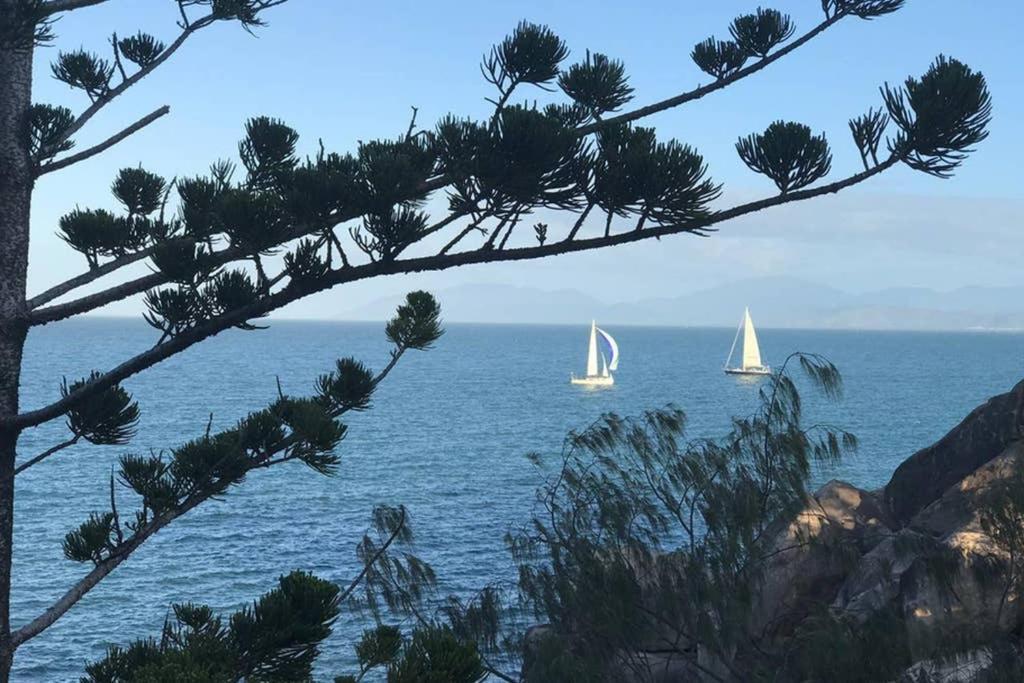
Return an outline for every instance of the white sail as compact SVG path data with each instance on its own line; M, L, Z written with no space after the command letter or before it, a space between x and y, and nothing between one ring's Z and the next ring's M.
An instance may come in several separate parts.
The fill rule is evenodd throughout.
M589 344L587 363L586 376L590 377L598 375L598 357L596 331L596 323L592 321L592 327Z
M609 366L606 357L601 353L602 363L602 368L601 377L609 377Z
M742 369L758 368L762 367L762 361L757 338L753 323L749 313L749 309L745 309L744 320L744 334L742 364Z
M609 346L611 354L611 359L608 365L608 369L612 371L616 371L618 366L619 356L619 348L613 337L601 328L596 328L598 332Z

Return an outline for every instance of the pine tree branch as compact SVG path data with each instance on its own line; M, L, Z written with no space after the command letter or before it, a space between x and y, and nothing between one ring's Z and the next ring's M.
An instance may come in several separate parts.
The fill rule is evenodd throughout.
M586 135L608 127L612 127L637 120L702 98L756 73L799 48L848 15L842 11L827 19L796 40L775 52L745 67L726 77L695 89L625 113L582 126L577 129L578 134Z
M28 318L33 325L45 324L83 313L142 292L167 282L163 275L154 273L60 305L48 307L29 314ZM90 269L31 298L27 303L27 309L31 311L61 296L151 255L154 250L152 246L137 252L118 257L95 268ZM358 217L356 212L332 216L325 225L300 226L284 237L277 246L332 227ZM229 247L211 256L204 262L214 267L251 256L250 252L234 247ZM446 186L447 180L441 176L426 182L417 189L418 193L432 192ZM452 220L446 219L429 229L424 236L446 226L456 219L458 214ZM194 244L202 240L186 237L179 237Z
M785 47L727 77L696 89L620 115L579 127L576 132L580 137L593 133L606 127L640 119L703 97L755 73L800 47L848 15L840 11ZM81 301L80 305L67 309L67 314L62 310L57 310L40 317L40 323L49 322L71 316L144 291L151 287L162 283L150 278L134 281L121 287ZM121 257L73 278L30 300L28 307L33 309L96 279L144 257L138 253L125 257ZM110 92L105 100L100 100L83 114L68 133L65 139L78 130L107 101L126 89L127 80ZM186 30L149 69L154 68L180 46L189 32L201 27L199 23L210 18L205 18L187 26ZM447 186L447 178L439 177L427 182L416 191L420 193L432 191ZM141 71L129 80L136 81L146 74Z
M38 177L48 173L62 169L96 155L112 147L131 135L170 112L169 106L164 105L106 140L92 147L61 159L52 161L42 165L37 169L36 176Z
M14 471L15 475L19 474L23 471L39 463L58 452L77 443L81 437L77 434L71 438L54 446L29 460L17 466Z
M43 5L43 10L48 16L56 13L65 12L106 3L109 0L51 0Z
M54 623L69 610L94 587L129 557L132 553L155 533L200 504L205 498L196 497L177 509L154 521L117 548L117 553L102 560L59 599L36 618L11 633L10 639L11 647L16 648L41 633Z
M161 65L182 46L189 37L196 31L214 22L212 15L208 15L185 27L179 35L153 62L142 68L130 77L108 91L83 112L77 118L53 145L58 146L76 133L105 106L138 82Z
M154 534L205 501L215 498L218 494L216 489L201 490L202 484L196 484L181 505L151 522L126 541L118 544L114 552L96 564L94 568L74 585L56 602L37 617L11 634L11 647L15 648L41 633L53 624ZM284 463L297 461L297 457L287 456L273 461L273 456L286 450L298 441L297 435L293 434L278 443L273 450L265 452L246 467L246 473ZM387 377L405 352L406 347L399 347L393 351L391 361L373 379L372 383L375 388ZM351 408L341 408L330 413L336 418L348 412ZM379 552L357 579L361 581L367 570L380 557ZM381 551L386 550L397 535L397 531ZM111 502L115 517L114 496L111 488ZM349 587L349 595L359 583L355 583ZM203 484L208 484L211 480L209 474ZM219 463L209 470L216 471ZM403 508L403 526L405 522L405 513ZM120 524L116 532L120 534Z
M315 283L292 284L253 303L222 314L174 336L162 343L132 358L57 401L44 407L0 420L0 427L20 429L40 424L65 414L70 408L100 391L164 360L191 346L234 326L264 315L311 294L329 289L337 285L384 275L442 270L464 265L493 262L529 260L567 253L592 250L676 234L686 233L703 235L716 224L773 207L837 192L865 181L895 165L900 159L894 155L878 166L823 186L777 195L713 213L706 217L685 223L661 226L598 237L500 251L481 249L400 260L380 261L331 271ZM59 319L76 313L65 308Z
M143 250L119 257L54 286L31 298L26 303L27 309L31 311L80 287L87 285L108 274L115 272L121 268L144 259L151 255L154 248L150 247Z

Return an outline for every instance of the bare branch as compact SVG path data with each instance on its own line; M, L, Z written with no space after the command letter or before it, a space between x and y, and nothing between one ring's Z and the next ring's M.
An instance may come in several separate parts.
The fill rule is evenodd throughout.
M834 193L864 181L890 168L900 160L897 156L892 156L876 167L823 186L778 195L734 207L697 220L592 238L498 251L481 249L400 260L381 261L334 270L315 283L292 284L251 304L225 313L185 331L121 364L98 378L45 407L0 420L0 427L22 429L42 423L62 415L73 406L100 391L162 361L193 345L232 327L263 315L309 295L341 284L385 275L442 270L463 265L492 262L528 260L561 254L602 248L680 233L704 235L716 224L772 207Z
M76 434L72 438L54 446L29 460L17 466L14 471L15 475L19 474L23 471L39 463L58 452L77 443L81 437Z
M153 247L119 257L52 287L36 296L29 299L26 303L27 310L33 310L67 293L92 282L123 267L147 258L152 253Z
M169 106L164 105L106 140L90 148L64 158L46 163L39 167L36 173L37 177L66 167L94 156L106 150L170 112Z
M150 64L140 70L104 94L102 98L98 99L85 110L65 132L57 144L66 140L76 133L94 116L106 105L165 62L173 53L177 51L190 35L203 26L207 25L213 21L212 17L207 16L184 29L175 41L170 45Z

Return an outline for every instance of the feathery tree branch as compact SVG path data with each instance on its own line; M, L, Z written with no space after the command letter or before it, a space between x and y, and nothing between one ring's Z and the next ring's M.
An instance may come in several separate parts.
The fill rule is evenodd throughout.
M59 619L104 578L115 569L154 534L207 500L213 499L224 491L211 481L222 464L218 463L210 468L204 479L209 486L197 484L183 502L161 515L155 517L129 538L117 544L107 557L100 559L92 570L77 582L59 599L41 614L10 634L12 647L16 648L44 631ZM285 452L301 440L295 431L246 464L242 476L248 472L290 462L301 461L301 456L292 454L273 460L275 454ZM392 352L390 361L370 382L367 389L370 393L388 376L409 347L400 343ZM352 410L361 410L369 404L358 402L340 406L330 411L331 418L337 418ZM367 565L345 593L347 598L369 570ZM392 536L378 554L383 554L399 533L401 526ZM403 526L406 517L403 510Z

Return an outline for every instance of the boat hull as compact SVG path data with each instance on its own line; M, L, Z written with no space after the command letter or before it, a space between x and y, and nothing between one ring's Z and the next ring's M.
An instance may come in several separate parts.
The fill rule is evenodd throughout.
M766 367L759 368L724 368L724 372L727 374L737 375L764 376L771 375L772 373L771 369Z
M610 375L606 376L593 376L579 377L571 376L571 384L575 385L601 387L614 385L614 380L613 376Z

